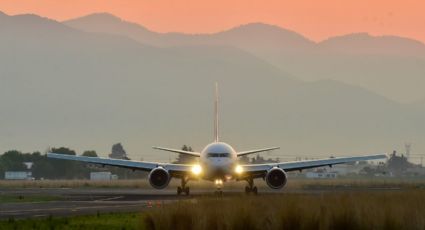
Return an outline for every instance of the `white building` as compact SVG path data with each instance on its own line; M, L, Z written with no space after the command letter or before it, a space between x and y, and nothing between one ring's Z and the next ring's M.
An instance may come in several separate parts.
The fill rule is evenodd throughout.
M335 178L337 177L337 173L333 172L327 172L323 171L325 172L308 172L304 175L306 175L306 178L317 179L331 178Z
M118 176L113 174L110 172L91 172L90 175L90 180L114 180L118 179Z
M3 177L7 180L33 180L32 174L31 172L21 171L6 171L5 173L5 177Z

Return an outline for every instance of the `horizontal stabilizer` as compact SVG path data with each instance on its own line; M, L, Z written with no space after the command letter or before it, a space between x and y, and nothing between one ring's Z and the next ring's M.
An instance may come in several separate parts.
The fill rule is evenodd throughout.
M156 146L152 147L154 149L166 151L182 154L188 155L196 157L200 157L200 153L188 151L181 150L175 149L166 148L160 147L154 147Z
M270 148L266 148L262 149L252 150L240 152L237 153L238 158L240 156L242 156L246 155L260 152L264 152L278 149L281 147L272 147Z

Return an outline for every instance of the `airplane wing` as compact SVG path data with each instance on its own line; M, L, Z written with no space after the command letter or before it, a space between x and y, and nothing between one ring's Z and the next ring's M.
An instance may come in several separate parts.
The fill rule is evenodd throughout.
M371 155L351 157L343 157L314 160L297 161L277 163L264 164L260 164L242 165L241 166L247 177L248 176L261 177L270 169L274 167L280 168L287 172L291 171L295 171L312 168L327 166L331 166L337 164L342 164L351 162L371 160L382 159L387 158L387 154L379 154L375 155Z
M188 155L196 157L200 157L200 153L188 151L181 150L168 148L158 147L154 147L156 146L152 147L154 149L166 151L177 153Z
M117 159L97 157L92 157L71 155L52 153L47 153L47 157L50 158L66 160L71 160L89 163L102 165L114 166L126 168L135 170L150 171L155 168L159 167L163 167L165 169L169 171L172 176L177 177L188 173L191 171L192 165L179 164L165 163L149 162L129 160Z
M270 148L266 148L262 149L252 150L247 151L239 152L237 154L238 157L246 155L255 153L268 151L278 149L281 147L272 147Z

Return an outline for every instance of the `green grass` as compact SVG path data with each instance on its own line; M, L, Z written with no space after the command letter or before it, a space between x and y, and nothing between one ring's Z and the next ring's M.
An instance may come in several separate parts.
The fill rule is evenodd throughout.
M101 214L88 216L66 217L56 218L50 217L42 219L33 219L17 220L11 219L4 221L0 221L0 230L10 230L8 229L19 230L30 229L34 230L38 229L42 230L46 229L51 230L56 229L60 230L77 229L104 230L115 229L119 230L138 229L144 229L141 214L130 213L122 213L118 214Z
M52 201L61 200L62 198L58 196L46 195L0 195L0 204L3 203L14 203L33 202L47 202Z

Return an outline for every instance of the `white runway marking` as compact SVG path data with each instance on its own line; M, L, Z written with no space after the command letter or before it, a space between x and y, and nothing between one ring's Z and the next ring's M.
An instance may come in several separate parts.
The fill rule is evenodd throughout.
M123 198L123 196L118 196L116 197L105 198L103 199L94 200L95 202L104 201L109 201Z

